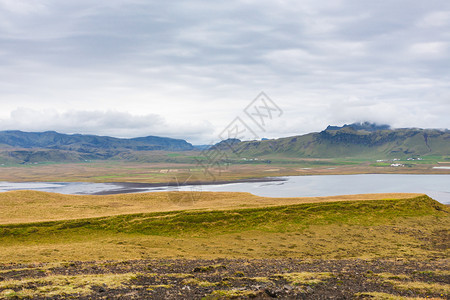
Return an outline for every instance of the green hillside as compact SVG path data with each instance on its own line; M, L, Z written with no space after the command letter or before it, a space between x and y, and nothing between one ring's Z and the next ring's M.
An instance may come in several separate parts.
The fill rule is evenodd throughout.
M401 158L428 155L437 155L441 156L450 155L450 132L434 129L403 129L367 131L368 130L356 130L351 127L344 127L336 130L332 129L328 129L318 133L312 133L304 135L270 140L241 142L232 146L234 152L244 157L271 156L303 157L326 158L346 157L365 158L392 158L396 157Z

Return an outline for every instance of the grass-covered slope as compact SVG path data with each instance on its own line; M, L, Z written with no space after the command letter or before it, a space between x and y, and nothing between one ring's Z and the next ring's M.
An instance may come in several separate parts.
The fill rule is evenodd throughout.
M406 199L325 202L241 209L202 211L189 210L121 215L106 217L45 222L0 225L0 262L15 261L45 261L171 257L249 257L254 258L277 257L332 258L359 257L363 258L386 257L444 257L448 255L450 218L448 208L426 196Z
M187 210L219 210L276 206L308 203L338 201L361 200L398 199L415 197L421 194L406 194L402 193L354 195L319 197L283 198L260 197L249 193L233 192L158 192L123 194L99 196L95 195L68 195L36 191L11 191L0 194L0 224L26 223L46 221L101 217L126 214L161 212Z
M356 157L371 158L408 157L426 155L450 155L450 132L430 129L403 129L370 131L360 130L354 130L351 126L337 130L325 130L321 132L304 135L271 140L242 142L236 145L233 145L233 149L243 157L265 156L278 155L296 157L334 158L337 157Z
M297 230L304 226L337 224L344 225L359 225L368 226L384 224L390 220L397 218L418 217L429 215L436 215L440 212L447 212L446 207L426 196L422 196L413 199L393 200L352 201L306 204L234 210L210 211L179 211L121 215L109 217L26 224L18 224L2 225L1 236L25 236L34 235L41 236L59 234L67 230L83 228L88 231L101 231L119 233L170 236L205 236L255 230L260 230L270 232Z

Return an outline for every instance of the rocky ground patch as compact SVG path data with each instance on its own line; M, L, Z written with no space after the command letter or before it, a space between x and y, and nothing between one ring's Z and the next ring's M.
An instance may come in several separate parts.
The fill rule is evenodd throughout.
M448 299L450 288L449 260L412 261L408 260L324 260L268 259L248 260L240 259L189 260L151 260L90 262L74 262L39 264L0 264L0 299L74 299L250 299L398 299L423 298Z

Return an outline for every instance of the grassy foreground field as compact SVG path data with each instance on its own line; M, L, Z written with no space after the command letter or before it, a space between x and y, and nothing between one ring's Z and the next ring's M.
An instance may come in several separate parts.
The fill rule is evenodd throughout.
M0 298L17 297L98 297L102 296L131 298L148 297L181 299L185 296L210 299L255 297L261 299L274 296L289 298L294 295L309 299L320 299L335 292L349 298L397 299L393 295L444 298L448 296L449 275L448 271L450 212L449 208L424 195L410 194L389 194L359 195L321 198L265 198L243 193L200 193L193 200L182 191L169 196L165 193L100 196L71 196L27 191L0 193ZM405 265L400 269L393 267L400 263Z
M193 202L182 204L173 202L174 197L167 197L167 193L156 193L106 196L71 196L28 191L0 193L0 207L2 211L0 230L0 262L44 262L68 260L86 260L170 258L193 258L238 257L257 258L278 257L339 258L409 257L434 258L445 257L448 253L448 231L450 220L448 208L424 195L397 195L393 194L364 195L318 198L265 198L243 193L203 193ZM175 192L175 196L183 196L186 192Z

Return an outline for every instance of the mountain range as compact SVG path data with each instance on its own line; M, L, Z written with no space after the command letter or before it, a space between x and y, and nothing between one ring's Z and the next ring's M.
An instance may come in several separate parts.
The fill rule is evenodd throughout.
M104 136L74 134L72 135L58 133L53 131L41 132L0 131L0 157L3 157L3 161L8 161L24 163L30 162L53 161L75 161L99 159L107 159L136 151L178 151L195 150L194 146L184 140L163 137L151 136L127 139Z
M304 135L261 141L245 141L237 143L234 141L230 149L241 156L254 157L275 155L289 157L302 157L329 158L344 157L387 158L432 155L450 155L450 130L412 128L392 129L387 125L378 125L365 122L341 126L329 126L323 131Z
M229 139L216 144L211 148L235 153L242 157L262 157L266 156L332 158L340 157L385 158L430 155L450 155L450 130L410 128L396 129L391 129L389 125L381 125L365 122L339 126L328 126L324 131L295 136L275 139L266 139L255 141L241 141L237 139ZM68 162L73 161L116 159L114 160L136 160L143 157L141 153L145 153L145 159L150 160L155 156L156 150L169 152L182 151L203 151L207 146L194 146L185 140L153 136L133 138L128 139L103 136L75 134L71 135L58 133L53 131L41 132L0 131L0 163Z

